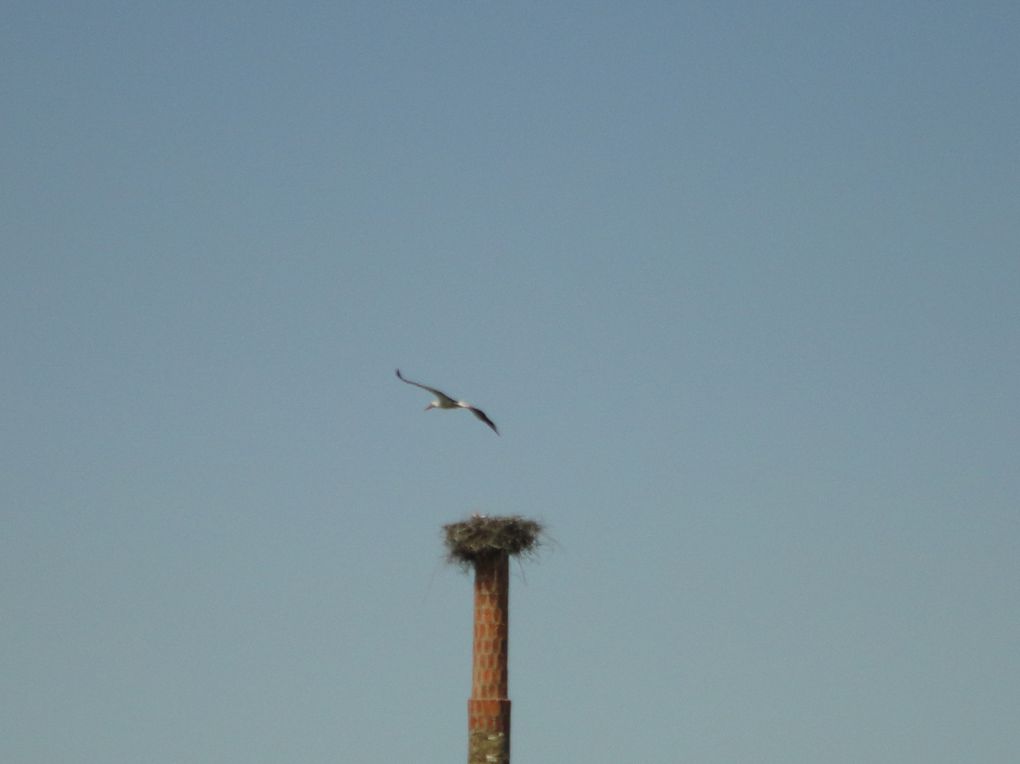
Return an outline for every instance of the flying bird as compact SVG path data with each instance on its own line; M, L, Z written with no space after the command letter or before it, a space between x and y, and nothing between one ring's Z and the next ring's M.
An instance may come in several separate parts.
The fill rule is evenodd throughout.
M426 411L433 408L444 409L452 409L461 408L470 411L474 416L487 425L499 436L498 430L496 426L483 411L464 401L456 400L436 389L405 378L397 368L396 375L403 382L423 389L433 394L436 398L425 407Z

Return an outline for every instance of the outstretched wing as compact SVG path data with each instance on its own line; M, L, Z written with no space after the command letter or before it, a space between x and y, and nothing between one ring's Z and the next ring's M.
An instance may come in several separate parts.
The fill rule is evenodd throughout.
M467 409L472 412L474 416L486 424L498 435L500 435L496 426L483 411L473 406L462 404L462 407Z
M440 401L444 401L451 405L456 405L458 402L439 390L427 386L407 379L403 376L398 368L396 371L396 376L402 381L408 384L416 386L429 392L436 396Z

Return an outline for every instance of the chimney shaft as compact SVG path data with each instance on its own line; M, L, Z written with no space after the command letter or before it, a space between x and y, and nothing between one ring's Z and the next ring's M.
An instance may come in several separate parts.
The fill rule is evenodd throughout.
M468 703L469 729L469 764L509 764L510 716L511 703L508 696L509 555L504 552L494 552L476 561L475 567L472 693Z

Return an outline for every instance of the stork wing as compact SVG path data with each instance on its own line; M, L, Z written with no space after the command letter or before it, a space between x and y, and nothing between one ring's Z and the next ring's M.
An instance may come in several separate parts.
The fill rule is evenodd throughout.
M438 390L408 379L403 376L398 368L396 371L396 376L402 381L408 384L416 386L433 394L439 399L455 406L458 402L444 393Z
M483 411L473 406L468 405L464 405L463 408L466 408L474 414L474 416L486 424L498 435L500 435L496 426L487 416Z

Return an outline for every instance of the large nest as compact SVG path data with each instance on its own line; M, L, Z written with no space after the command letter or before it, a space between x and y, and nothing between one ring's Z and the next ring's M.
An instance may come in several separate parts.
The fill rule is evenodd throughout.
M539 522L519 516L493 517L476 514L467 520L443 526L448 561L468 568L480 560L504 553L511 556L532 555L539 544L543 528Z

